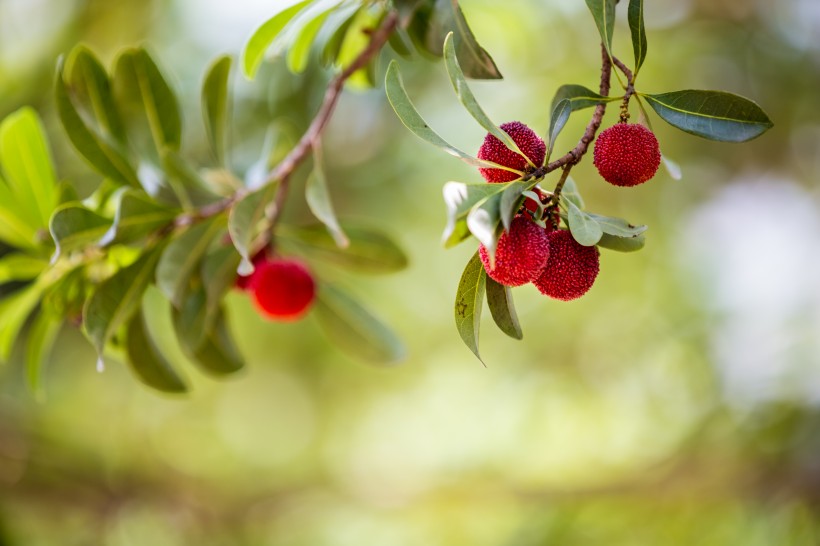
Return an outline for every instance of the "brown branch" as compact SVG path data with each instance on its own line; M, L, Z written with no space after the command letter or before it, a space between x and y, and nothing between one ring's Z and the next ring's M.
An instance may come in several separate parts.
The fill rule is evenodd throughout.
M382 48L398 24L398 12L390 11L377 29L370 34L370 41L367 47L341 72L331 80L324 96L323 102L308 128L298 143L282 161L270 171L263 185L267 185L279 180L280 184L275 197L275 206L270 220L273 224L280 213L287 194L289 177L307 157L318 141L330 120L341 95L345 82L357 71L365 66ZM229 209L247 194L247 190L239 190L231 196L218 202L206 205L195 211L182 214L173 221L173 228L187 226L225 211Z

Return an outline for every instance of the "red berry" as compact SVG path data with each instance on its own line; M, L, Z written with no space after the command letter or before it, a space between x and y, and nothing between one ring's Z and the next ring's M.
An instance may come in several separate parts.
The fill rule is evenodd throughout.
M258 264L250 280L249 289L253 300L261 314L269 319L283 321L294 321L302 317L308 310L314 300L316 289L314 278L305 265L298 261L291 259L275 258L265 260Z
M658 142L654 134L647 128L639 124L618 123L602 132L597 138L594 150L594 164L603 178L613 185L626 187L633 186L646 182L654 176L658 169L661 159Z
M496 249L495 258L495 267L491 269L488 252L482 244L479 248L479 256L488 275L494 280L501 284L508 286L519 286L532 281L536 278L544 267L550 254L550 248L546 231L524 216L518 216L512 220L509 232L504 232L499 239Z
M503 124L499 127L508 134L523 153L537 166L542 166L546 153L546 146L543 140L525 124L516 121ZM496 137L488 133L476 156L480 159L489 161L524 172L528 165L527 158L509 149ZM515 180L520 177L515 172L492 168L479 168L480 173L490 183L501 183Z
M533 282L541 293L555 299L566 301L577 299L585 294L592 286L599 272L599 252L596 246L587 247L577 243L568 230L556 230L548 234L550 249L549 259L540 276Z

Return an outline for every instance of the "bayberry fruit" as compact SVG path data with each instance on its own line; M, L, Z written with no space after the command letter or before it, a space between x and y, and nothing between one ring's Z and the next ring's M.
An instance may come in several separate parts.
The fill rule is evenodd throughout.
M661 160L658 142L654 134L645 126L638 124L619 123L601 132L595 143L593 163L597 168L601 176L610 183L617 186L629 187L644 183L653 177L657 171Z
M527 126L520 122L515 121L503 124L499 127L508 134L519 148L534 165L539 166L543 164L546 153L546 146L543 140ZM528 165L527 158L509 149L496 137L488 132L477 154L478 159L490 161L511 168L524 172ZM480 173L487 181L493 183L501 183L516 180L520 176L513 172L495 168L479 168Z
M547 263L540 275L533 283L541 293L555 299L566 301L577 299L587 293L592 286L599 272L599 252L596 246L584 246L578 243L567 230L555 230L548 233L550 252Z
M263 316L272 320L285 321L295 321L302 317L309 309L315 299L316 285L312 275L306 266L297 260L281 258L265 259L257 264L254 272L250 277L248 289L257 308Z
M508 232L503 232L498 241L495 254L495 265L491 267L488 252L482 244L479 248L479 256L489 277L499 283L508 286L520 286L536 279L546 264L551 251L546 231L524 216L518 216L513 219Z

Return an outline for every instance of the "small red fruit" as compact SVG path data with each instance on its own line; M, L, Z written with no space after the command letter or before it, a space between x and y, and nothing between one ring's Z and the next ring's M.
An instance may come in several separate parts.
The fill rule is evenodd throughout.
M546 146L543 140L527 126L520 122L515 121L503 124L499 127L508 134L523 153L537 166L542 166L546 153ZM528 165L527 158L509 149L496 137L488 132L477 154L478 159L490 161L520 171L524 171ZM479 168L480 173L490 183L501 183L515 180L520 177L516 173L502 169L490 168Z
M488 251L483 245L479 245L479 256L489 277L499 283L508 286L518 286L523 285L536 279L546 264L550 253L550 247L546 231L530 220L523 216L513 218L509 232L504 232L499 239L495 254L495 267L491 269Z
M313 276L304 264L296 260L280 258L273 258L264 260L257 264L254 272L251 276L248 289L255 304L260 313L267 318L280 321L295 321L302 317L308 310L315 299L316 287Z
M548 234L550 249L549 259L540 276L533 282L541 293L558 300L568 301L576 299L584 295L592 286L599 272L599 252L596 246L587 247L577 243L568 230L555 230Z
M638 124L619 123L601 132L597 139L594 150L594 163L603 179L616 186L629 187L644 183L653 177L657 171L661 160L658 142L654 134L645 126Z

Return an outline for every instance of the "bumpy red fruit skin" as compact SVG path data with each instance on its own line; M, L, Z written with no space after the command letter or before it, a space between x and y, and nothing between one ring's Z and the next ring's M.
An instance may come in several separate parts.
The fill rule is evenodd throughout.
M532 281L538 276L546 264L550 253L550 247L546 231L524 216L518 216L512 220L509 232L504 232L499 239L496 249L495 258L495 267L491 269L488 251L482 244L479 248L479 256L489 277L499 283L508 286L520 286Z
M272 320L283 321L294 321L300 319L309 309L315 299L316 287L313 276L304 264L296 260L279 258L275 259L265 260L258 264L254 272L251 276L248 289L257 308L262 315Z
M594 150L594 164L603 178L610 183L617 186L629 187L644 183L653 177L657 171L661 160L658 142L654 134L647 128L639 124L618 123L602 132L597 138Z
M541 293L555 299L566 301L577 299L587 293L592 286L599 272L599 252L596 246L586 247L576 242L568 230L556 230L549 233L550 254L546 265L539 277L533 282Z
M537 166L541 166L545 158L546 146L543 140L527 126L520 122L515 121L503 124L499 127L508 134L524 154ZM488 133L477 154L478 158L500 164L523 172L528 165L525 157L507 148L499 139ZM515 173L501 169L485 168L479 168L480 173L487 181L493 183L501 183L515 180L519 177Z

